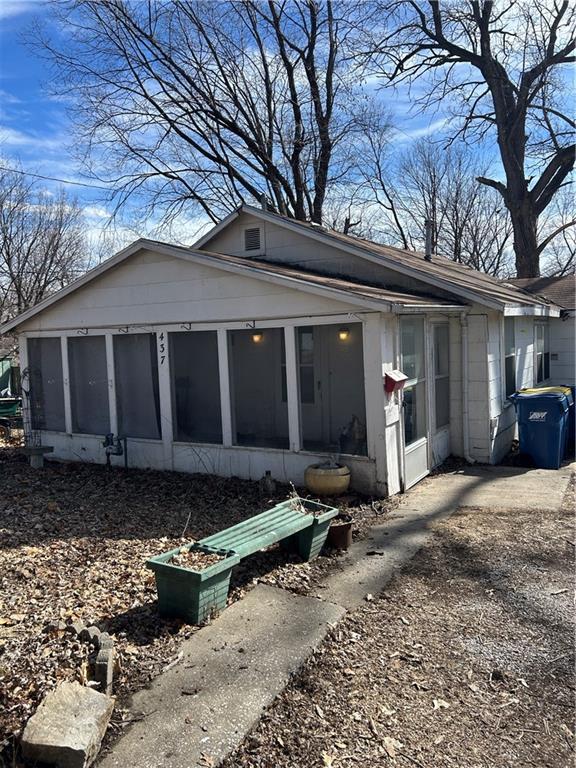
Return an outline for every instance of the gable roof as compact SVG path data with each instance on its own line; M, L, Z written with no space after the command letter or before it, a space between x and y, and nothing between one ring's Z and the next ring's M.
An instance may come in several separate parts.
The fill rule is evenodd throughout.
M561 307L568 310L576 310L576 275L571 274L560 277L547 277L511 279L508 282L521 289L533 295L541 296Z
M304 270L247 258L204 251L196 251L189 248L147 239L139 239L132 244L56 293L1 326L0 335L12 331L23 323L86 285L141 250L151 250L172 257L221 269L232 273L250 276L269 282L278 283L294 289L329 297L346 303L373 310L397 312L401 311L438 309L463 311L465 305L455 302L443 300L430 295L411 294L383 288L360 282L321 275Z
M529 295L513 286L486 274L438 255L433 256L432 261L426 261L423 252L406 250L373 242L365 239L340 233L311 223L299 221L251 206L243 205L193 244L193 248L201 249L241 214L245 213L331 245L381 265L392 271L404 274L465 299L497 309L502 309L507 306L539 309L541 313L556 315L560 311L546 298Z

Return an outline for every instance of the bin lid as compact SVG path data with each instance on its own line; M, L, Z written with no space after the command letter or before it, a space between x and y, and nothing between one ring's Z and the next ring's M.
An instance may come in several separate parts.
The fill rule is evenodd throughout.
M557 399L564 402L567 411L569 407L574 405L574 400L571 388L564 386L539 387L521 389L508 397L513 402L519 400L535 398L544 398Z

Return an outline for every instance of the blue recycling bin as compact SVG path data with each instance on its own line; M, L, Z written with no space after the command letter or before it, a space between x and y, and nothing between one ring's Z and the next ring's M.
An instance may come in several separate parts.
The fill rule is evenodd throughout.
M573 408L573 400L570 388L564 387L547 387L521 390L509 396L514 405L518 416L520 452L530 455L537 467L548 469L559 469L566 452L570 412Z
M571 386L572 404L569 411L568 423L567 448L568 451L573 451L576 443L576 386Z

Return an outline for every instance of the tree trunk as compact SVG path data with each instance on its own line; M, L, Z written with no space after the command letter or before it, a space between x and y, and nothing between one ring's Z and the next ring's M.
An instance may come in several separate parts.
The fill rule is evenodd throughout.
M513 230L513 243L515 255L516 272L518 278L531 278L540 276L539 252L538 248L537 225L538 217L528 193L522 200L507 200L506 204L509 211Z

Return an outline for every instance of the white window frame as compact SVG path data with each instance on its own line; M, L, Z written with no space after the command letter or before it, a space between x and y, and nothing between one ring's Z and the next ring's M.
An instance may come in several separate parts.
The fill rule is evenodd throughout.
M549 326L548 322L536 322L534 325L534 337L533 360L533 377L534 385L543 384L550 380L550 349ZM544 336L544 347L542 353L538 352L538 331L543 328ZM538 359L539 353L543 356L542 364L543 370L543 378L539 380L538 377ZM545 360L547 354L548 356L548 376L545 375Z
M501 348L502 394L502 402L504 407L513 405L508 398L507 390L506 367L506 359L511 356L506 353L507 349L506 344L506 322L512 323L512 330L514 353L514 391L518 390L518 347L516 341L516 324L514 316L506 316L502 318L501 339Z

